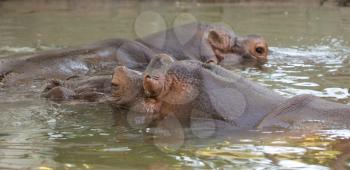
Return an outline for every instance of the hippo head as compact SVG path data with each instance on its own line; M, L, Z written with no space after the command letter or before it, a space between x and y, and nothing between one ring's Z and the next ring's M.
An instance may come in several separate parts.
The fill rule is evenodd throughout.
M116 106L123 106L131 110L142 113L157 113L159 106L153 99L146 98L144 91L143 84L143 80L142 73L138 71L132 70L124 66L116 66L115 70L113 75L111 84L112 86L111 91L113 99L114 97L113 104Z
M52 79L53 80L49 80L46 86L41 95L41 96L49 99L55 101L61 101L69 99L71 99L75 96L75 92L72 90L66 87L65 88L64 82L60 80Z
M113 108L118 108L126 109L130 112L136 113L140 113L144 114L148 118L153 119L153 115L156 118L160 108L159 102L155 100L150 98L146 98L144 91L142 81L143 83L142 75L139 71L131 70L124 66L117 66L114 72L111 84L112 84L112 89L111 91L113 99L114 97L112 104Z
M146 97L155 99L160 102L169 104L173 105L184 104L189 104L195 99L198 94L197 84L198 77L192 71L196 65L195 63L199 64L199 62L189 60L183 61L173 61L171 57L166 55L160 55L154 58L148 66L144 74L143 85Z
M217 63L221 65L231 65L242 64L259 65L263 64L267 62L268 48L267 43L263 37L256 35L251 35L240 37L235 36L233 33L228 33L228 31L215 30L211 30L208 34L208 41L213 50L217 60Z
M154 96L158 96L163 89L164 91L164 85L166 80L166 76L165 76L169 68L169 67L174 61L171 57L165 54L161 54L154 57L153 58L147 67L147 68L144 73L144 77L143 86L146 90L145 91L146 96L150 97Z
M134 70L128 69L127 67L123 66L119 66L115 68L111 83L112 87L111 89L112 95L113 99L114 97L115 104L122 105L127 105L131 103L135 102L136 99L142 95L142 73Z

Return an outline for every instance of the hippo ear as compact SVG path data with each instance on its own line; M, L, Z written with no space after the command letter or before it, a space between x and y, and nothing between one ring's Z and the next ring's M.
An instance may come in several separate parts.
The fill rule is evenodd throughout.
M230 36L226 33L224 31L212 30L211 30L208 35L208 41L210 44L212 46L217 49L224 50L228 50L230 47Z

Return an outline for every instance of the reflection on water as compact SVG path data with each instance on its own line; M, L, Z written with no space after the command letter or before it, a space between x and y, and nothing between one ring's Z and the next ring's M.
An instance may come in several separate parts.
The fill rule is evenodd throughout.
M244 76L249 76L269 86L273 86L273 89L287 96L291 96L299 94L312 94L321 97L337 100L348 104L350 95L349 92L350 74L349 53L349 48L344 41L336 39L320 39L320 44L329 44L327 45L315 45L307 47L292 47L286 48L272 47L271 59L266 66L268 70L264 73L254 70L247 70L243 72Z
M123 2L108 0L99 3L88 1L81 3L73 0L61 1L5 1L0 1L0 57L22 53L27 53L82 44L113 37L133 38L137 36L134 27L135 18L143 11L151 10L160 14L168 26L172 26L178 15L194 16L197 20L211 22L222 22L234 28L237 33L241 35L256 33L265 36L271 47L270 61L262 70L250 69L234 69L244 76L252 79L286 96L307 93L344 103L350 103L349 85L350 81L350 46L350 12L349 8L329 7L320 7L309 4L284 4L274 5L270 3L259 6L255 3L243 4L226 4L170 2ZM264 132L254 131L235 133L222 138L204 139L190 137L180 149L175 151L170 148L157 148L148 129L141 130L115 124L110 108L105 105L67 105L63 103L53 103L40 99L36 94L43 88L42 84L34 84L29 87L25 86L0 91L0 169L14 169L29 168L47 170L54 168L63 169L133 169L178 169L182 168L209 169L216 168L231 169L321 169L338 168L345 164L350 166L348 159L350 154L349 137L349 129L286 133L282 131Z

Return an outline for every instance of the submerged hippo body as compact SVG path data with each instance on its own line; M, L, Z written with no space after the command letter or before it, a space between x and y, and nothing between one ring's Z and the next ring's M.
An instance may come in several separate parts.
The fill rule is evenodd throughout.
M45 52L40 52L36 54L3 58L0 61L0 83L9 84L22 80L26 81L34 79L44 79L53 78L64 79L71 76L87 75L106 74L111 75L115 66L118 65L124 65L134 69L138 69L141 70L145 68L150 60L150 56L154 55L150 49L139 43L122 39L114 39L110 40L107 40L92 44L73 49L54 50Z
M232 72L218 66L192 61L175 61L170 64L168 63L164 66L152 65L152 61L146 70L143 85L146 96L155 100L158 105L159 115L165 117L170 114L174 115L185 124L188 124L199 118L203 118L224 121L239 129L269 128L273 127L282 128L315 128L346 127L350 125L348 121L350 118L350 106L327 101L310 95L302 95L287 99L272 91L253 82L240 77ZM152 59L155 60L169 60L166 55L157 56L164 59Z
M261 62L265 62L267 55L267 45L264 39L258 36L237 37L233 32L219 25L201 24L190 24L181 26L148 36L144 38L135 41L120 39L111 39L72 49L66 49L41 52L36 54L4 58L0 59L0 84L10 84L21 80L26 81L34 79L42 79L53 78L64 79L67 77L78 75L85 75L112 74L113 70L116 65L122 65L135 70L143 71L154 55L160 53L166 53L178 60L183 60L192 59L204 62L210 62L222 64L229 63L242 63L246 61ZM177 38L187 36L192 37L184 43ZM177 35L174 34L177 29Z

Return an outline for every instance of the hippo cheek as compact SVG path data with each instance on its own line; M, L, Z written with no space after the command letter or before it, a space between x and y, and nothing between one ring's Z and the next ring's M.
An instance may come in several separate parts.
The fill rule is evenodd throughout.
M262 57L258 57L257 60L257 64L263 65L263 64L267 63L268 59L267 60L267 56L260 56Z
M268 59L267 57L267 53L264 52L263 48L259 47L258 47L253 50L257 50L255 51L250 51L246 53L248 54L246 54L244 59L246 60L243 62L250 63L248 62L253 63L258 65L262 65L266 63L267 63Z
M128 90L123 88L123 86L119 84L120 85L118 85L114 83L112 83L111 92L113 99L115 104L119 105L123 105L127 103L129 101L125 99L127 98L125 97L128 97Z
M132 102L132 100L130 98L132 97L125 97L128 95L123 94L119 94L115 95L114 93L113 98L114 98L113 103L117 105L121 105L125 106Z
M253 56L249 54L242 54L242 55L235 53L231 53L229 54L224 54L222 59L219 64L220 65L227 68L229 67L236 66L240 64L244 65L245 66L256 66L264 64L267 61L265 60L261 60L260 62L260 59Z
M231 66L239 64L243 61L243 57L240 55L234 53L231 53L227 54L223 54L223 55L222 59L223 58L219 63L219 65L226 66Z
M133 104L133 99L132 101L131 97L119 97L121 98L117 98L119 99L114 102L117 106L118 105L127 106L131 104L132 102Z
M136 91L136 88L132 87L125 87L112 85L112 95L114 102L114 104L119 105L127 105L135 100L136 96L137 95L133 94L133 91Z

